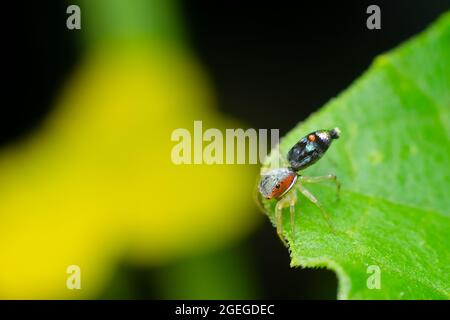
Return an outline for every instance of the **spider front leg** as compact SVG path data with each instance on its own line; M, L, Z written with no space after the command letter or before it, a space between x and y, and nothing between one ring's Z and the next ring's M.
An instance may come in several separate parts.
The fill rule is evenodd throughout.
M317 183L325 181L332 181L335 183L336 187L336 200L340 200L340 191L341 185L339 181L337 179L336 175L332 174L327 174L329 175L313 177L303 176L299 176L299 178L302 182L309 183Z
M299 183L298 182L297 186L300 192L310 201L317 207L319 208L324 218L328 224L332 232L335 233L335 231L330 221L330 218L328 214L317 199L316 199L314 195Z
M289 192L282 198L277 202L275 209L275 216L277 233L279 237L283 243L286 247L288 246L284 238L282 233L283 229L282 224L282 212L283 208L290 207L290 221L291 233L293 234L294 230L295 214L295 205L297 202L297 195L295 189Z

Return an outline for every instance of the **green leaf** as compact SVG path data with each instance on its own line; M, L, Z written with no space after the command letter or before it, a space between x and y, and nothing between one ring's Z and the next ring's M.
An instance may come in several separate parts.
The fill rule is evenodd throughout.
M294 129L281 140L280 149L283 156L304 135L318 129L338 127L342 130L340 139L335 141L326 154L318 163L301 173L310 176L335 173L342 184L340 200L335 201L335 189L331 183L305 185L320 201L328 213L335 232L331 230L316 207L299 194L293 232L291 228L288 208L283 211L283 232L289 244L293 267L325 267L335 271L339 280L338 299L450 299L450 81L450 13L446 13L426 31L387 54L378 57L370 68L348 89ZM376 278L370 266L380 269L380 288L369 289L367 282ZM274 225L275 200L263 202Z

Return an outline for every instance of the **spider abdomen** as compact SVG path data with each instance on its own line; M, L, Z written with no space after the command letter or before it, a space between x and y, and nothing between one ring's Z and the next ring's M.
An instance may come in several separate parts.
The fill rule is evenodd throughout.
M339 131L337 128L330 130L320 130L312 132L303 138L292 147L288 153L287 158L289 162L292 169L298 171L306 168L318 161L324 154L327 150L331 144L331 142L339 137Z

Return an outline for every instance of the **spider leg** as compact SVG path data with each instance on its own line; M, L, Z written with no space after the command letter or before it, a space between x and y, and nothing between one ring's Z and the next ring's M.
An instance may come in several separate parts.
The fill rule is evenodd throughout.
M291 196L291 198L289 202L290 212L290 229L292 237L294 236L294 232L295 216L295 205L297 202L297 196L295 190L291 190L293 191L291 193L295 196Z
M283 231L282 224L282 210L285 204L285 203L282 198L282 200L278 201L275 208L275 218L277 234L280 239L286 247L288 246L282 234L282 229Z
M328 224L333 233L335 233L335 231L330 221L330 217L318 200L316 199L314 195L299 183L298 184L298 188L303 195L317 207L319 208L324 218Z
M282 212L283 208L288 207L290 208L290 223L291 233L293 234L294 231L295 205L297 201L297 195L295 191L296 190L292 190L278 201L275 208L275 217L276 223L277 233L279 237L282 241L285 246L287 246L286 240L285 242L282 232L283 231L282 224Z
M322 176L313 177L303 176L299 176L299 179L304 182L309 183L317 183L325 181L332 181L335 183L336 187L336 200L340 200L340 194L341 184L338 180L335 174L328 174L328 175Z

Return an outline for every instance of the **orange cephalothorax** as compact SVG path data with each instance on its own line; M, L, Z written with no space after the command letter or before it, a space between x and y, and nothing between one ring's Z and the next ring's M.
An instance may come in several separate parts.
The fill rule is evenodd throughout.
M262 195L267 199L277 199L281 197L289 191L295 183L297 179L297 175L296 172L288 168L279 168L271 170L262 176L262 179L259 186L259 190Z

